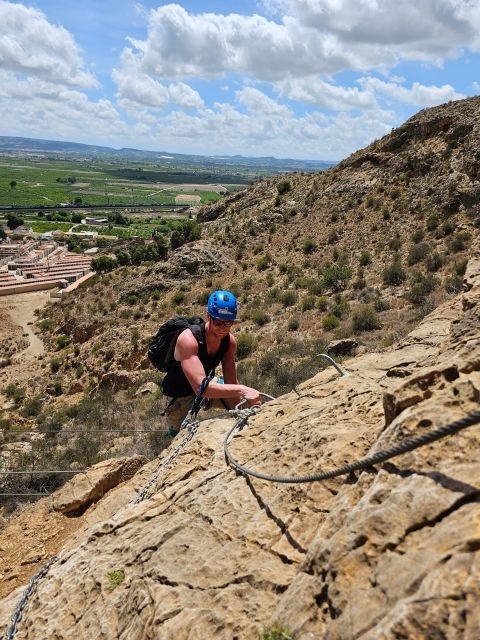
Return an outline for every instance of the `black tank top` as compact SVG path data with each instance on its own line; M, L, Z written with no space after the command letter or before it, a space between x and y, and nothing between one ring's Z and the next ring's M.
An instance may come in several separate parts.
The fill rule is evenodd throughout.
M184 373L180 361L173 360L162 383L162 390L164 395L172 397L183 397L195 394L197 390L193 390ZM203 342L198 344L198 356L202 364L207 375L219 365L230 345L230 333L222 339L218 351L212 354L208 354L205 336L205 330L203 330Z

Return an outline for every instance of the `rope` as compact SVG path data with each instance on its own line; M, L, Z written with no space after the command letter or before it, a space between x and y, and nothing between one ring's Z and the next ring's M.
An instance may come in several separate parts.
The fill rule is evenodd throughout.
M233 457L228 448L228 442L231 435L245 425L248 419L239 419L228 433L224 441L224 451L227 463L245 475L272 482L285 483L302 483L327 480L359 470L365 470L377 464L424 446L451 435L455 434L464 429L474 425L480 423L480 410L461 419L443 426L429 433L410 438L401 443L383 451L378 452L361 460L332 470L310 475L293 477L277 476L272 476L246 468Z

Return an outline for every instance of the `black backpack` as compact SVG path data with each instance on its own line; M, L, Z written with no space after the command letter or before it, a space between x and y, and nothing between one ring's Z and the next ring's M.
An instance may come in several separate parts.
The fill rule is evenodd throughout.
M148 348L148 356L154 367L161 371L167 371L174 358L174 352L177 339L180 333L186 329L190 329L200 345L204 343L205 327L205 323L202 318L194 316L189 318L185 317L179 317L172 319L161 325L156 335L151 342Z

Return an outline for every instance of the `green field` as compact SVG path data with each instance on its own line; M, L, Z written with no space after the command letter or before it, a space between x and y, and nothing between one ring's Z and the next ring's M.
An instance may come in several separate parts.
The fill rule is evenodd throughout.
M233 191L249 183L251 176L224 172L215 173L210 169L182 170L148 164L132 166L128 163L87 160L59 160L54 157L35 159L0 156L0 206L58 206L77 202L83 205L116 205L175 204L177 195L192 195L200 197L200 204L220 199L222 188Z

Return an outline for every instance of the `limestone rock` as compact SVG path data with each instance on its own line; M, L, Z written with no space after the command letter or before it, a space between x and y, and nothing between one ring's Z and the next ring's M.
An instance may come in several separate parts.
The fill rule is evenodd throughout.
M349 338L345 339L341 339L330 342L327 348L327 353L331 356L344 356L349 354L358 347L358 343L356 340Z
M128 480L145 464L146 458L142 456L134 456L103 461L92 467L85 473L76 475L53 495L52 508L63 513L69 513L84 508L103 497L106 493L119 484Z
M121 389L127 389L132 385L137 375L133 372L125 370L115 370L105 373L101 378L99 386L102 389L112 389L117 391Z
M135 395L138 396L153 394L159 391L160 387L155 383L150 381L141 386L136 392Z

